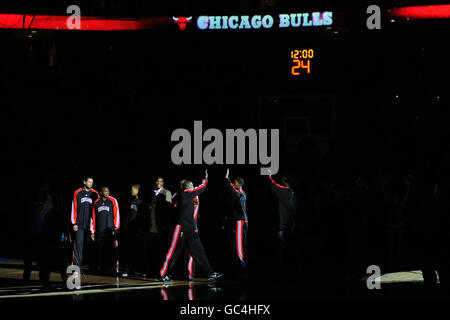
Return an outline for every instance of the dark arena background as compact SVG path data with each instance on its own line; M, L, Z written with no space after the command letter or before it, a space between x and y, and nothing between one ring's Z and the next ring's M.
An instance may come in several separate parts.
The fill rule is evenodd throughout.
M227 300L234 304L259 301L266 304L292 300L321 299L364 299L376 301L402 298L447 299L450 265L449 176L450 152L449 129L449 6L440 1L400 1L351 4L316 1L248 0L237 3L208 1L96 1L17 1L0 3L0 110L2 155L0 217L0 301L89 300ZM198 226L205 252L214 270L225 275L213 282L199 272L191 282L184 278L182 258L172 271L173 280L164 283L143 269L131 274L127 268L133 252L144 263L154 264L161 257L146 248L150 226L142 224L143 235L134 247L126 243L131 184L140 184L144 215L149 213L157 177L164 177L164 186L173 193L179 192L178 181L184 177L199 186L207 168L209 173L207 190L201 195ZM260 175L261 164L174 164L170 155L177 142L171 140L172 131L184 127L194 136L194 121L202 121L203 132L213 127L225 134L225 129L279 129L279 172L272 177L280 184L282 175L289 177L298 200L287 247L280 251L277 197L271 192L269 176ZM73 194L87 174L93 177L95 190L107 185L119 204L121 225L118 233L120 265L118 274L95 271L96 242L85 238L80 289L67 287L74 235L70 221ZM248 225L245 275L233 277L233 223L222 223L232 213L229 194L224 178L228 167L231 177L242 177L247 198ZM244 16L272 16L272 26L215 29L201 24L210 17L236 16L238 25ZM42 186L48 184L54 207L44 221L45 242L34 243L32 224ZM280 14L321 12L322 24L280 27ZM80 29L68 29L66 21L73 14L66 9L73 4L81 9ZM24 281L24 258L33 256L32 276ZM51 271L48 283L38 276L43 264ZM324 24L324 12L332 12L332 23ZM374 11L367 11L370 5L378 5L379 15ZM180 18L191 18L183 27Z

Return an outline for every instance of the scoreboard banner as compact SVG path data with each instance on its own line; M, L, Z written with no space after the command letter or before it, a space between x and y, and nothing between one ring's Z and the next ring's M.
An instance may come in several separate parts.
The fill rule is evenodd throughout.
M73 11L68 10L66 15L48 15L24 13L0 13L0 29L26 29L59 30L104 31L157 30L203 31L208 30L261 30L274 29L303 30L320 29L324 27L349 27L349 26L365 28L365 20L358 17L367 17L367 11L333 11L289 12L263 15L258 13L242 15L213 15L158 17L132 18L123 17L122 18L83 16L80 7L72 4ZM450 5L430 5L384 9L383 18L395 18L407 21L423 19L450 19ZM358 25L354 25L355 21L359 21Z

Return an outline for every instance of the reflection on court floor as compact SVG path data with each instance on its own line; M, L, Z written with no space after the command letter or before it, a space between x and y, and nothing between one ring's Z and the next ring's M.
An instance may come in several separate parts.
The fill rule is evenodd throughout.
M395 272L382 275L374 280L381 284L381 290L368 290L365 279L360 279L356 281L342 280L333 288L324 284L320 277L303 277L301 272L291 279L284 281L263 277L258 277L249 282L240 282L227 279L211 282L204 278L198 278L191 281L173 280L169 282L161 282L156 279L136 276L120 278L90 274L86 268L82 268L81 282L78 290L69 290L60 274L53 272L50 277L50 286L44 289L39 281L38 271L34 270L31 274L30 282L23 282L23 261L2 259L0 263L0 300L6 299L65 300L149 300L157 301L166 300L212 300L231 299L236 300L259 299L269 299L280 300L287 299L342 298L344 293L348 293L347 298L355 298L360 299L378 297L395 297L401 290L403 297L406 293L415 296L429 296L429 292L423 291L423 277L421 270ZM312 280L306 284L305 279Z
M191 281L183 281L173 280L169 282L161 282L156 279L137 277L139 276L123 278L94 275L84 272L81 274L81 287L77 290L69 290L63 284L65 283L60 274L52 272L50 276L50 284L49 288L43 289L39 281L38 270L31 273L30 281L26 282L22 281L23 267L23 262L20 260L7 260L3 259L0 263L0 299L11 298L37 298L52 297L75 296L98 294L106 295L114 293L123 293L133 291L140 291L154 289L153 291L157 293L154 298L154 294L150 294L149 297L158 299L167 300L174 298L167 291L168 288L181 287L185 288L187 299L191 300L195 300L194 287L198 287L205 286L213 291L217 291L214 284L203 278L199 278Z
M374 280L377 282L379 282L382 284L394 283L411 282L417 282L419 283L424 281L422 273L422 271L418 270L414 270L416 271L406 271L389 273L382 275Z

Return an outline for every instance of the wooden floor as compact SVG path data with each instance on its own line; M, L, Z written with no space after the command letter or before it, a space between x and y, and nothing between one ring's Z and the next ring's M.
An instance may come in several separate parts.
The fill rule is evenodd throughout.
M229 298L243 300L250 298L286 299L310 297L314 289L319 296L327 292L327 287L320 287L320 282L306 289L304 283L295 280L283 281L274 284L271 278L265 278L259 277L249 284L224 280L212 282L204 278L198 278L191 281L173 280L169 282L161 282L156 279L136 276L132 277L118 277L89 274L87 268L82 268L83 272L81 276L81 287L76 290L68 289L60 274L51 272L50 281L50 287L44 289L39 281L38 271L33 271L29 282L23 282L23 261L0 259L0 299L41 299L80 300L117 299L174 300L216 300ZM382 275L374 281L381 282L384 292L407 285L409 287L418 285L422 287L423 279L421 271L401 271ZM372 294L373 290L367 290L365 280L361 278L359 287L361 291L356 295L368 293Z
M11 298L31 298L78 295L99 294L155 289L165 289L173 287L182 286L190 288L194 286L199 286L206 285L211 283L204 278L200 278L189 281L183 281L173 280L169 282L162 282L152 278L145 278L137 276L129 277L121 277L103 276L90 274L85 270L81 276L81 285L80 289L74 290L70 290L64 287L64 283L60 274L56 273L51 273L50 278L50 288L44 291L39 281L39 276L38 271L33 271L28 282L23 282L23 261L19 260L4 260L0 262L0 299ZM163 299L164 297L164 292L160 292Z
M379 281L382 284L392 283L409 282L423 282L423 278L422 273L419 269L414 271L407 271L391 273L385 274L376 279L375 281Z

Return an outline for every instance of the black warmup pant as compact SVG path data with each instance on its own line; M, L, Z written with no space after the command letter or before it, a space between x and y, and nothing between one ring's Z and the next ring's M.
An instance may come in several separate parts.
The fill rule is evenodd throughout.
M290 243L293 237L293 235L290 229L285 230L281 229L279 229L277 233L277 237L279 250L280 261L283 263L287 261L288 259L290 248Z
M180 266L182 270L181 274L186 274L186 270L187 272L189 280L194 278L195 270L195 265L194 260L188 248L186 246L184 254L184 261L182 266ZM193 231L198 234L198 230Z
M83 255L83 249L85 233L85 229L83 228L79 228L75 233L75 238L73 253L73 257L72 261L74 265L81 266Z
M207 274L209 274L213 272L212 268L208 260L203 246L200 240L198 233L194 232L194 230L187 230L180 225L176 225L169 248L166 255L165 261L160 271L160 276L164 278L169 271L173 268L176 262L185 252L186 247L200 269Z
M125 248L124 252L125 256L124 256L129 273L133 273L137 271L144 272L145 262L144 262L147 255L146 251L148 248L146 241L148 242L148 236L144 232L139 220L135 219L129 223L124 234L125 236L124 238L125 242L123 247Z
M144 273L151 274L158 274L161 264L164 260L164 252L165 254L164 245L167 249L167 244L164 243L164 237L159 233L149 233L146 240L145 245L146 243L146 248L144 249L145 253Z
M129 233L126 237L126 258L128 266L129 272L133 273L137 271L144 271L144 257L146 257L146 251L145 253L146 247L144 241L149 240L144 238L144 236L139 236L135 234L131 234Z
M189 279L191 279L194 277L195 269L195 265L194 260L192 256L188 250L186 248L184 256L184 263L183 268L187 266L187 270Z
M165 255L168 250L172 237L172 230L169 228L162 229L160 228L157 233L149 233L149 239L147 242L147 248L145 251L147 252L146 265L145 271L150 274L155 274L159 273L161 265L165 260Z
M105 272L109 271L113 265L113 258L114 254L113 250L114 246L114 241L110 231L105 230L100 232L96 233L96 237L95 239L97 243L97 265L100 269L100 271Z

